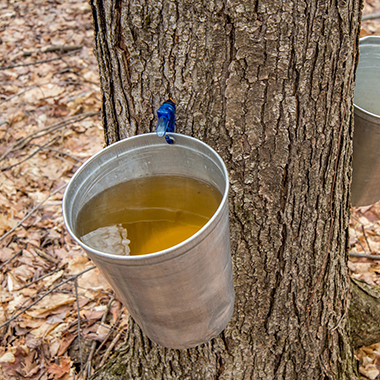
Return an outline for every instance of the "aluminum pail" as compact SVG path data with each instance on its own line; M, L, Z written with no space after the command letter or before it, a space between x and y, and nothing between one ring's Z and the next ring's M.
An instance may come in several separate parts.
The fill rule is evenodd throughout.
M353 169L353 177L351 189L351 200L353 206L364 206L374 204L380 200L380 37L376 36L369 36L360 39L360 56L357 70L354 97L354 136Z
M149 133L128 138L110 145L93 156L75 173L65 192L63 202L63 216L67 229L76 242L81 245L112 287L131 315L150 339L165 347L181 349L193 347L206 342L217 335L226 327L233 313L234 299L228 213L228 177L226 168L220 156L206 144L191 137L179 134L170 134L176 142L170 145L153 133ZM84 205L103 190L132 179L157 175L172 175L185 176L204 181L217 188L222 193L222 200L216 212L206 224L194 235L177 245L165 250L141 256L124 256L109 254L95 250L83 243L76 234L76 222L79 212Z

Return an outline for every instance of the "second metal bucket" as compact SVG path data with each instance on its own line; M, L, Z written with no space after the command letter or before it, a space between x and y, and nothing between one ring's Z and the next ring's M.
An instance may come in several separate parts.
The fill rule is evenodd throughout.
M203 142L184 135L174 134L175 143L170 145L152 133L132 137L115 143L96 154L79 169L70 182L65 193L63 203L63 214L67 229L78 244L82 246L113 288L130 313L148 337L157 343L170 348L190 348L205 342L218 335L226 326L232 316L234 301L228 215L228 178L225 165L217 153ZM222 195L222 200L216 212L203 228L191 237L183 242L166 250L141 256L126 256L114 255L98 251L86 245L78 238L75 227L79 211L88 201L104 190L128 180L142 177L167 174L172 175L186 176L206 182L218 189Z
M351 200L353 206L364 206L374 204L380 200L380 36L369 36L360 39L360 57L356 77L356 81L354 97L354 142L353 165L353 177L351 191Z

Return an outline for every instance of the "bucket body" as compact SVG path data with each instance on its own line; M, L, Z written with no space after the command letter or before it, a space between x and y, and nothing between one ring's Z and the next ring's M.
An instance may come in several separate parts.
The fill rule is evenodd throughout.
M82 246L110 284L131 315L150 339L165 347L181 349L193 347L206 342L220 333L226 326L232 316L234 301L228 215L228 176L224 163L216 152L204 143L188 136L177 134L171 134L176 143L168 145L164 139L151 133L135 136L115 143L99 152L86 162L75 174L67 187L63 201L63 215L67 229L76 242ZM106 189L132 179L157 175L175 175L189 177L203 181L217 188L222 194L222 200L217 210L210 220L194 235L177 245L162 251L140 256L127 256L113 255L95 250L83 243L76 234L75 224L80 210L93 197Z
M364 206L374 204L380 200L380 36L369 36L360 39L360 56L357 70L354 97L354 138L353 169L353 177L351 189L351 201L353 206Z

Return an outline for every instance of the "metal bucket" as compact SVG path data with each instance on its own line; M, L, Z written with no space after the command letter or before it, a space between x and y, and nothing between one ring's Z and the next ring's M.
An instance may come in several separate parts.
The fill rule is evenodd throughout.
M71 180L66 190L63 201L63 215L67 229L76 242L82 246L110 284L131 315L150 339L165 347L181 349L193 347L206 342L217 335L226 327L233 313L234 300L228 214L228 177L226 167L218 154L204 143L188 136L177 134L170 134L175 140L175 144L170 145L153 133L136 136L117 142L97 153L78 170ZM139 256L126 256L114 255L97 251L86 245L76 235L75 226L79 211L94 196L106 189L131 179L164 174L185 176L204 181L216 187L222 194L222 200L217 210L210 220L196 234L179 244L163 251Z
M351 189L351 200L353 206L364 206L374 204L380 200L380 37L376 36L369 36L360 39L360 57L356 77L356 82L354 96L354 142L353 165L353 177Z

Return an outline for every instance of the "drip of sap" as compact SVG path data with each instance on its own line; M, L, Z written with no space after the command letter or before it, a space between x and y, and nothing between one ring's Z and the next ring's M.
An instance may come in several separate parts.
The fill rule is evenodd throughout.
M178 176L154 176L134 179L107 189L93 198L80 210L76 225L76 232L83 242L89 246L102 252L121 255L142 255L160 251L178 244L190 237L203 227L216 211L222 199L221 193L214 187L204 182L190 178Z

